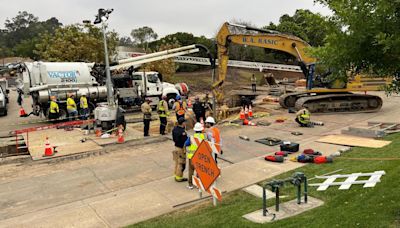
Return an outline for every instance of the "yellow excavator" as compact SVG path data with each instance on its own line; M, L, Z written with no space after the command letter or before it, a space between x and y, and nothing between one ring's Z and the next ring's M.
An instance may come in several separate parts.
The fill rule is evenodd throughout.
M312 112L326 113L331 112L360 113L358 112L374 112L379 110L382 106L382 99L378 96L365 94L367 91L374 91L381 90L381 86L385 84L390 83L391 79L374 78L362 77L358 74L351 78L346 82L337 80L333 82L324 82L324 77L318 77L314 78L316 59L307 55L306 49L310 47L308 43L297 37L271 30L265 30L242 25L231 24L227 22L223 24L216 37L217 43L219 67L219 71L216 80L213 86L214 93L219 101L223 98L222 85L226 77L229 57L229 46L231 43L277 50L288 53L296 58L305 76L307 83L306 91L285 94L280 97L280 105L284 108L294 108L298 110L305 107ZM352 92L365 92L364 94Z

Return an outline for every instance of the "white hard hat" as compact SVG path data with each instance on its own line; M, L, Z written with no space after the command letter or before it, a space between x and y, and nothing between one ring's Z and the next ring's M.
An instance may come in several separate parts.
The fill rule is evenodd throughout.
M204 129L202 124L198 122L194 125L194 126L193 130L196 131L203 131L203 129Z
M205 123L210 123L215 124L216 123L214 118L210 116L211 117L207 117Z

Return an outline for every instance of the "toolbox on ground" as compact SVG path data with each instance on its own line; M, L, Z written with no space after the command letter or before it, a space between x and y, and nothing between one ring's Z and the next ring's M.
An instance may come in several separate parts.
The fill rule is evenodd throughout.
M284 143L280 145L280 149L281 151L292 152L292 153L300 151L299 150L299 145L298 143L288 142L284 142Z

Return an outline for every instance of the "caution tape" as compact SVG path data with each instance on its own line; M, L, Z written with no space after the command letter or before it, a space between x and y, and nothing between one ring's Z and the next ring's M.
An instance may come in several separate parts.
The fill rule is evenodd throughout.
M92 119L89 119L91 120L82 120L72 121L60 123L49 125L44 126L34 127L23 129L11 131L12 134L21 134L29 132L44 130L61 127L69 126L82 125L92 123L96 120Z

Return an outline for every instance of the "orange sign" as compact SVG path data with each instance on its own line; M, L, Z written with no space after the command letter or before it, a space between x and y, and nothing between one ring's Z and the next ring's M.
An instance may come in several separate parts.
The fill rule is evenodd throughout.
M212 149L208 141L203 140L198 148L195 152L192 159L192 163L202 183L205 190L208 191L210 187L220 174L220 171L212 155Z

